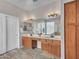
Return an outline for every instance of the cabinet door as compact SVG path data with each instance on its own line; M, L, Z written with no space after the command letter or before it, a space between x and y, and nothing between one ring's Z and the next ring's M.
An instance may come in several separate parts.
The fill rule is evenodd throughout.
M79 59L79 0L77 0L77 59Z
M52 43L51 45L52 41L50 40L49 39L48 49L49 47L48 52L48 53L52 55Z
M64 7L65 7L64 11L65 10L64 12L65 14L64 18L65 16L65 54L66 52L65 56L66 54L66 59L76 59L76 2L69 2L71 3L66 3Z
M51 42L52 47L51 50L51 54L56 56L60 57L61 53L61 51L60 47L61 49L60 45L61 45L60 41L55 41Z
M42 50L48 53L49 49L49 45L47 40L45 39L46 40L42 40Z
M27 49L27 38L23 37L22 39L22 43L25 49L26 47Z
M43 38L41 41L41 47L44 52L45 49L44 42L45 42Z
M45 49L45 47L43 42L42 41L41 45L43 52Z
M60 57L60 47L58 46L52 46L52 52L51 50L52 54L53 55L59 57Z
M49 48L49 44L47 43L44 44L45 48L45 50L48 54Z
M26 48L32 48L32 40L31 39L27 37L23 37L22 40L23 46Z
M27 48L32 48L32 40L29 38L28 37L27 41L26 45L27 43Z

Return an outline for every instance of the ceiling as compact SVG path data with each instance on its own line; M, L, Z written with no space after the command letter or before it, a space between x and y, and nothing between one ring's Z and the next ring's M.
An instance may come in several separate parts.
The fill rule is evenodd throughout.
M35 0L35 2L32 0L5 0L8 2L24 10L31 11L40 7L47 5L52 2L56 1L58 0Z

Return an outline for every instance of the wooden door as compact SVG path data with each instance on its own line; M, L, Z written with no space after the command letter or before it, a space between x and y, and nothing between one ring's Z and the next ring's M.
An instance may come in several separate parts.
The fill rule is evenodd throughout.
M79 59L79 0L77 0L77 59Z
M69 2L71 3L66 3L64 7L64 11L65 15L64 14L65 19L65 23L64 21L65 25L65 57L66 55L65 59L76 59L76 2Z

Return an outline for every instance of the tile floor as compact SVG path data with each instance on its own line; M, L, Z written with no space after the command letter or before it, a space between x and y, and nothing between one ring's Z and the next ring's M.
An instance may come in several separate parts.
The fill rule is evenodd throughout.
M39 49L30 49L23 48L19 49L15 49L6 53L2 55L0 55L0 59L60 59L55 56L50 56L43 52Z

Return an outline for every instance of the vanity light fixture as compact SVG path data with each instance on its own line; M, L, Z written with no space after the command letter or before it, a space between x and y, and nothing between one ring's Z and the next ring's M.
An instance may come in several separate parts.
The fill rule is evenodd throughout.
M48 17L55 17L59 14L54 12L53 12L49 12L48 15Z

